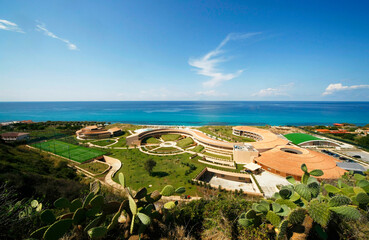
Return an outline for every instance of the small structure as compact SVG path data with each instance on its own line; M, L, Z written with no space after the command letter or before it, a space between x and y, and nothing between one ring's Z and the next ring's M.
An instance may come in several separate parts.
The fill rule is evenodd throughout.
M228 191L242 190L246 194L257 196L263 196L259 189L257 185L249 174L229 172L210 168L206 167L202 171L193 181L200 182L208 183L211 187L224 189Z
M2 141L3 140L7 142L12 142L27 141L29 139L30 135L29 133L15 132L7 132L9 133L5 133L1 134Z
M22 120L24 121L20 121L20 123L29 124L35 123L31 120Z
M246 171L250 171L252 173L256 174L260 173L261 169L261 166L257 164L252 162L253 163L248 163L243 166L244 167Z
M245 143L243 144L238 144L234 145L233 152L234 161L238 164L252 163L254 158L258 157L259 154L257 150L250 144Z
M355 173L363 174L366 170L363 166L355 162L337 162L337 166L348 171L353 171Z
M117 127L113 127L113 128L108 129L108 132L110 132L112 136L119 136L123 134L122 130L121 129Z
M107 130L100 128L95 125L93 126L88 126L77 131L76 132L77 137L84 139L100 139L109 138L113 136L117 136L120 133L122 133L121 129L117 128L114 128Z

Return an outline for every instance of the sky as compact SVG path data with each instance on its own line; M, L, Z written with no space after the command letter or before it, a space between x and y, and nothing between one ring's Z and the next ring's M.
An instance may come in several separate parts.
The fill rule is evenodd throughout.
M70 0L56 1L0 0L0 101L74 101L191 100L246 101L369 101L369 1L223 1L177 0L94 1Z

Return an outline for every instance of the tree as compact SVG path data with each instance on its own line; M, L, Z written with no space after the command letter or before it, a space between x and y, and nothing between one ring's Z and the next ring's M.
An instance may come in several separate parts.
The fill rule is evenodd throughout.
M152 173L153 168L156 166L156 161L155 161L152 159L148 159L145 163L144 167L147 172L151 175Z

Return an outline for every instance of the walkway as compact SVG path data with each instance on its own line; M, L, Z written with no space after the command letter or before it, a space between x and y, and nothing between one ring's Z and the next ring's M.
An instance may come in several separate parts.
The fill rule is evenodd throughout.
M104 155L104 158L105 160L111 167L105 178L105 182L109 185L115 188L120 190L124 190L123 186L122 186L114 181L112 179L116 172L120 169L122 165L121 161L115 158L109 157Z
M254 174L255 179L257 180L264 193L265 197L268 198L272 197L275 192L279 191L279 188L278 190L277 185L288 185L290 184L285 178L275 174L265 171L264 171L259 175Z

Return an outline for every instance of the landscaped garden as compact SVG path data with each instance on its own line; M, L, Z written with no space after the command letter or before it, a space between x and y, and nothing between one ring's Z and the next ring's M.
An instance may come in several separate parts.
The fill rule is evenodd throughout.
M177 142L177 146L182 148L186 148L190 146L194 143L193 139L189 137L187 137L182 139L178 141Z
M232 126L204 126L197 129L207 134L218 137L224 140L226 140L232 142L255 142L255 140L250 138L239 136L233 135L233 133Z
M81 163L105 154L103 151L91 148L84 147L56 140L51 140L49 141L41 142L33 144L31 145L34 147L40 149L44 151L47 151L55 154Z
M205 154L203 155L207 156L220 159L228 161L231 161L231 156L228 156L216 154L208 152L204 152L201 154Z
M161 138L165 141L174 141L182 137L181 136L180 134L163 134L165 135L161 135Z
M79 165L79 167L95 175L98 174L100 174L107 170L109 167L110 166L106 164L101 162L94 161L94 162L87 163Z
M161 142L159 139L152 137L150 137L145 139L141 142L144 144L144 143L153 144L157 144Z
M204 150L204 147L202 145L198 145L191 150L191 151L195 152L200 153Z
M177 187L184 186L186 187L186 194L193 195L197 194L196 186L189 183L188 181L194 178L206 165L198 162L198 158L190 159L189 160L190 154L186 153L177 155L161 156L148 155L136 149L122 150L116 150L114 149L110 150L112 154L111 156L122 161L124 167L121 168L117 174L113 177L114 181L118 182L118 173L123 172L126 178L127 184L133 188L131 189L138 189L141 187L147 187L152 184L151 189L162 189L165 185L170 184L177 188ZM145 169L145 160L152 159L157 163L153 170L151 176ZM194 165L196 167L196 171L189 172L190 167L185 165L186 163Z

